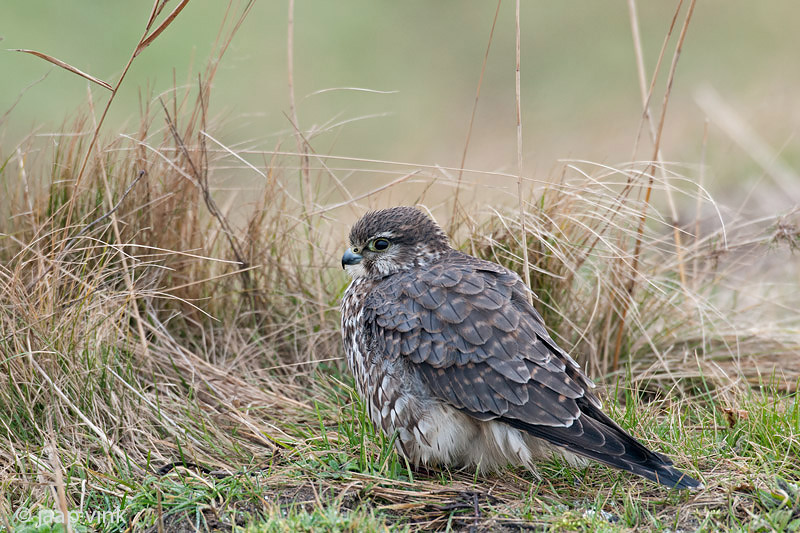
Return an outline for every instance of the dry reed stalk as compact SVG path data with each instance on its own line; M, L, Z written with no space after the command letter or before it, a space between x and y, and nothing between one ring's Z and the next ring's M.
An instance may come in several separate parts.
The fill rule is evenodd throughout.
M295 132L297 150L300 155L302 197L304 202L304 215L306 219L309 261L312 265L316 263L316 249L312 243L316 236L311 214L314 210L315 205L309 167L309 153L310 146L302 134L298 118L295 98L294 75L294 14L295 0L289 0L288 7L287 34L287 78L290 108L290 121ZM313 282L318 296L317 303L317 314L318 326L322 327L325 321L325 306L321 299L323 292L320 277L315 277ZM313 344L311 344L306 358L312 358Z
M523 279L527 287L531 288L531 283L527 241L526 216L524 208L523 169L523 155L521 103L521 42L520 19L520 0L516 0L515 21L516 52L515 73L515 87L517 146L517 181L518 203L520 222L523 259ZM529 303L533 304L533 292L528 292Z
M483 59L475 96L471 112L465 141L458 173L453 203L453 208L451 216L449 233L453 234L456 229L459 216L459 197L462 181L464 168L468 151L481 90L493 38L502 0L498 0L489 35L485 53Z
M666 113L677 64L685 37L693 12L696 0L692 0L689 6L674 53L667 81L667 85L662 104L662 108L654 142L653 154L647 167L641 175L648 175L648 184L645 191L645 197L639 221L635 243L627 290L627 295L622 301L622 309L620 313L613 358L612 369L616 371L619 367L619 357L622 345L622 335L635 286L643 233L647 215L646 211L649 206L653 183L653 163L658 157ZM680 249L679 235L675 244ZM651 95L655 79L655 75L650 88ZM681 269L683 264L683 259L681 255ZM685 286L685 273L683 279Z
M175 19L177 15L185 6L189 0L182 0L173 11L156 30L153 34L148 34L156 18L167 3L160 0L155 0L152 7L150 16L142 36L132 52L117 81L111 90L111 94L104 107L100 117L97 121L88 147L86 151L72 189L78 191L89 161L99 137L100 132L113 102L134 60L144 48L150 45ZM65 227L69 227L71 222L74 209L74 203L69 201Z
M642 118L647 122L651 140L655 146L656 140L656 134L648 104L649 97L645 79L645 70L636 4L636 0L628 0L629 14L632 30L638 77L642 102L644 108ZM667 187L665 191L672 218L675 247L679 262L679 273L682 285L686 285L686 273L682 257L684 253L678 223L678 214L671 188ZM667 181L666 167L660 147L656 150L657 158L657 167L660 173L662 181ZM635 150L632 159L635 160Z
M708 131L709 121L706 117L704 124L700 163L700 170L698 184L698 188L702 190L705 185L706 159L706 153L708 141ZM694 247L698 245L701 233L700 226L702 203L700 195L698 195L695 204L694 239ZM692 288L696 292L698 288L699 276L697 276L698 272L698 258L696 255L692 263L692 271L695 276L695 283Z

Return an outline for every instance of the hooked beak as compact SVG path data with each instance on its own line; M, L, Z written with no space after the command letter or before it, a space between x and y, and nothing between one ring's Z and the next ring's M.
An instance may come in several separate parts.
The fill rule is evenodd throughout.
M362 259L361 255L353 252L349 247L345 252L342 258L342 269L349 265L354 265L360 263Z

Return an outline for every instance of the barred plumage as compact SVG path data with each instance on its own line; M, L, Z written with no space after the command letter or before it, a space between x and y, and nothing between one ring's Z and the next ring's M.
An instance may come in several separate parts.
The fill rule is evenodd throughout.
M415 464L473 466L489 471L515 463L533 469L533 460L557 453L574 463L590 458L675 488L698 488L700 483L672 467L669 458L647 449L603 413L592 384L575 361L550 338L536 309L528 303L528 289L516 274L495 263L481 260L451 248L443 231L427 215L412 207L400 207L368 213L353 226L342 263L353 279L342 300L342 332L347 360L371 421L388 435L397 434L397 450Z

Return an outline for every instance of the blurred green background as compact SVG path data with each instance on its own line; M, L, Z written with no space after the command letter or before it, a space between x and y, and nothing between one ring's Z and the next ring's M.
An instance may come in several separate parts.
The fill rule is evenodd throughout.
M313 145L318 153L458 167L496 3L488 0L349 1L297 0L295 16L295 84L301 128L363 117L314 138ZM695 164L700 163L707 110L698 104L697 93L710 86L748 134L732 141L731 127L712 119L707 143L708 186L723 197L744 198L752 188L760 192L747 198L778 210L800 200L794 171L800 163L800 142L795 134L800 123L800 4L795 0L706 0L697 4L678 65L662 145L665 160ZM526 0L522 6L522 86L526 174L541 177L557 172L562 157L614 164L631 161L641 110L627 2L558 2ZM143 30L152 3L75 0L3 0L0 4L0 117L21 97L0 128L3 154L8 156L24 137L54 131L87 102L87 82L42 60L6 49L25 48L46 52L113 84ZM225 128L213 133L225 143L269 150L282 140L284 149L295 150L288 115L286 42L288 2L258 1L221 65L212 94L212 113L226 115ZM193 0L161 37L136 60L110 115L107 132L136 130L140 103L177 84L196 84L196 73L205 66L228 3L217 0ZM514 82L514 3L508 0L501 5L466 167L516 172L516 142ZM646 67L651 74L677 2L638 3ZM663 65L652 106L657 116L682 15ZM349 91L314 92L337 87L359 87L393 92L389 94ZM645 134L635 159L649 159L651 150ZM107 93L96 86L91 89L98 105L104 104ZM765 170L764 157L777 166L783 176ZM761 149L762 162L754 161L752 142ZM689 166L685 175L696 178L698 170Z

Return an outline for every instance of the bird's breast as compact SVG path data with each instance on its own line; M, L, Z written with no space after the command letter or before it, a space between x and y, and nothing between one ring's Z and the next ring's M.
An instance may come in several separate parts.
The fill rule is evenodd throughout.
M342 321L341 321L343 345L348 366L355 379L355 385L362 398L366 400L366 393L373 385L368 366L367 341L365 337L364 316L364 304L374 283L366 279L358 278L353 280L346 290L342 300L341 311Z

